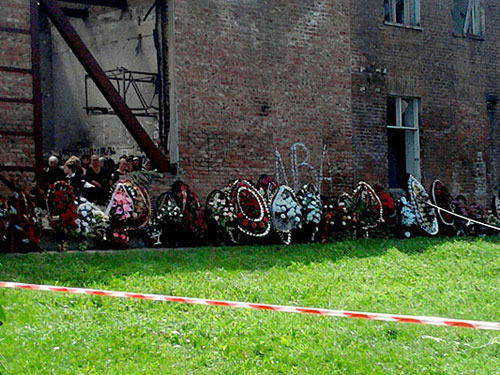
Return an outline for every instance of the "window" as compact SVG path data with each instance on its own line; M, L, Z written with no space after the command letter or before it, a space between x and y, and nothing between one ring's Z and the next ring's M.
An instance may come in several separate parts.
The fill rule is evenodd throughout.
M420 99L407 97L389 96L387 100L387 120L388 142L388 158L389 180L389 188L402 189L406 187L407 178L407 174L411 174L420 180L420 161L419 130L420 114L421 110Z
M484 12L481 6L481 0L454 0L454 5L452 13L454 24L454 32L459 35L466 36L482 36L484 33Z
M399 24L407 26L420 26L420 0L384 0L384 12L385 22L392 24Z

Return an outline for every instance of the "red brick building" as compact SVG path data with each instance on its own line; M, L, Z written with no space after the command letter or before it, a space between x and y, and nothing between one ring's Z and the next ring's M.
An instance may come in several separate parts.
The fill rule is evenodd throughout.
M500 132L496 105L500 94L500 26L500 4L495 0L392 1L374 1L364 0L352 7L351 22L352 79L352 115L354 150L355 179L387 182L390 178L388 158L396 159L405 150L398 150L393 144L407 142L407 146L417 146L415 166L407 165L409 169L418 169L426 187L437 177L449 186L453 194L464 194L470 199L486 201L500 181ZM407 121L410 126L418 130L387 128L396 125L397 102L402 100L403 106L415 99L419 108L415 118ZM397 162L392 161L392 179L397 179ZM410 157L413 150L407 150Z
M36 167L41 168L41 122L39 127L35 127L35 117L39 117L39 112L35 110L36 95L40 100L39 88L32 78L33 66L38 63L32 59L32 49L37 48L36 39L33 44L30 11L30 1L26 0L1 1L0 22L0 174L10 180L14 179L22 185L28 185L34 180ZM0 181L0 195L10 193L6 185ZM37 150L39 157L39 164L35 163ZM38 22L35 17L33 22Z
M169 120L165 125L169 138L164 142L171 162L178 165L178 174L203 196L233 178L242 177L254 180L262 173L275 173L275 149L280 152L290 181L290 147L300 141L310 150L308 164L316 169L312 173L307 166L298 168L303 177L318 172L323 161L322 175L332 180L323 186L330 194L349 190L360 179L398 189L408 171L419 176L427 187L436 177L444 181L454 194L463 193L472 200L486 201L500 181L500 133L498 129L497 104L500 88L500 7L495 0L444 0L436 3L416 0L387 0L352 2L345 0L278 0L259 2L210 0L205 2L169 0L162 39L168 48L168 60L162 70L168 83ZM1 143L10 145L0 162L5 172L12 173L6 165L28 163L34 159L34 137L16 133L19 126L28 134L33 128L32 103L0 102ZM0 17L0 66L13 67L18 62L23 68L30 69L30 36L26 33L12 33L7 28L29 28L29 0L17 0L1 6L7 9ZM151 1L129 1L128 9L118 11L112 8L91 7L87 21L71 20L78 32L88 36L101 23L115 15L116 30L128 20L127 29L135 21L140 28ZM2 69L0 73L0 97L17 96L32 98L30 74ZM98 49L103 61L107 61L104 45L88 39L89 49ZM77 134L87 134L90 146L98 141L91 127ZM5 55L4 45L14 46L20 44L25 46ZM68 91L66 95L79 89L66 84ZM306 157L302 150L297 156L299 162ZM52 71L53 80L58 80L57 71ZM147 36L141 28L141 42ZM30 153L19 151L22 144Z

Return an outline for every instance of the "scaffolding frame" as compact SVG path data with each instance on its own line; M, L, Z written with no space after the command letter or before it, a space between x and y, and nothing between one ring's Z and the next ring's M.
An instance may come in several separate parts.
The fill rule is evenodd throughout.
M158 105L154 105L154 101L158 91L158 74L154 73L136 71L130 70L124 67L118 67L115 69L104 71L104 72L124 101L136 117L146 117L157 118L159 114L159 109ZM92 81L88 73L85 77L85 104L84 108L88 115L116 115L116 112L111 108L107 107L91 106L89 103L89 80ZM154 86L154 93L149 102L146 98L140 86L145 84ZM136 107L132 107L127 101L127 97L129 98L135 94L140 106Z

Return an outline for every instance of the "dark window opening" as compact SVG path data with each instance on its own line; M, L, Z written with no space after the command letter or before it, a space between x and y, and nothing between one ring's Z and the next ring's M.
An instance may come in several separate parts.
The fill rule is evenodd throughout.
M384 20L389 23L393 24L397 24L411 26L420 26L420 0L384 0Z
M388 151L389 185L390 188L399 189L405 188L406 184L406 152L405 131L393 129L388 129Z

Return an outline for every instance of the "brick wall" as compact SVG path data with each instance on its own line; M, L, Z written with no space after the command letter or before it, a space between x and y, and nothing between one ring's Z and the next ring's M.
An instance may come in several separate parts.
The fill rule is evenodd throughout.
M303 142L311 151L310 163L318 170L322 146L327 144L329 165L325 166L325 175L332 177L334 184L330 192L349 190L352 186L352 147L350 82L349 59L350 55L349 2L345 0L302 1L280 0L260 2L210 0L205 2L189 1L174 1L175 25L175 99L179 132L179 150L181 175L203 197L211 190L225 185L232 179L242 177L255 181L261 173L274 173L274 149L278 148L284 160L285 167L289 169L289 149L295 142Z
M7 68L31 69L31 38L29 34L30 22L29 0L0 0L0 97L26 99L27 103L8 102L0 99L0 173L7 178L15 180L23 186L28 186L34 178L34 172L23 170L17 167L33 167L35 157L33 137L27 133L33 132L33 106L29 102L32 97L32 78L30 72L9 71ZM11 192L0 182L0 195L8 196ZM1 170L5 166L18 168L10 171ZM16 31L11 29L21 29Z
M498 67L500 55L500 4L494 0L484 0L486 19L486 33L482 41L453 36L453 20L451 14L454 0L432 1L421 1L422 30L409 29L384 25L383 0L360 0L352 8L351 36L352 54L352 110L354 141L354 179L363 179L387 185L387 159L386 98L388 94L422 97L422 121L420 135L422 179L427 188L435 178L439 178L451 188L453 194L465 194L469 199L486 202L494 186L499 183L499 158L498 127L496 120L488 120L487 97L500 95L500 71ZM387 69L387 75L359 71L370 66Z

